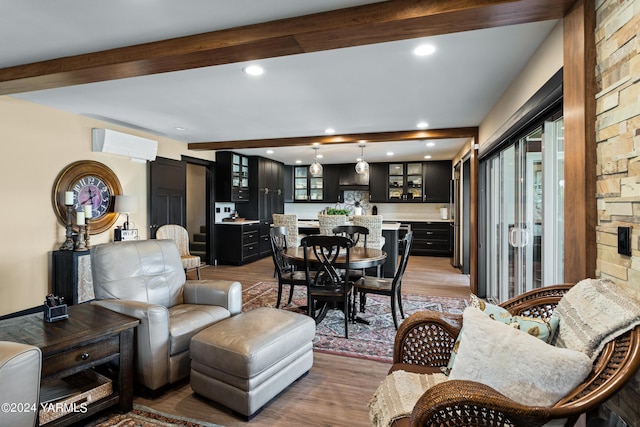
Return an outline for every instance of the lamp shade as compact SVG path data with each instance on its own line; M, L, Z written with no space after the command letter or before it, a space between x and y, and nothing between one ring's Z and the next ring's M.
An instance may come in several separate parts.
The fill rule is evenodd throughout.
M114 208L115 212L124 213L133 213L137 212L138 205L138 201L136 196L126 195L115 195L115 204Z

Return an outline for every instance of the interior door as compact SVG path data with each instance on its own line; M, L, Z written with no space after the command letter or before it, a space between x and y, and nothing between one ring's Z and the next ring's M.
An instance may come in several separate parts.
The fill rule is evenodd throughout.
M186 228L186 163L181 161L157 157L155 161L149 163L149 194L150 196L149 205L150 219L149 217L150 238L155 238L157 228L166 224L179 224Z

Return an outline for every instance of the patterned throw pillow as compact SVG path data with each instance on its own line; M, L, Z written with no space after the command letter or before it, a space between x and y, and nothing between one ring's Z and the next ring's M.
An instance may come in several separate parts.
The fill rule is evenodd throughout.
M480 309L492 319L508 325L514 328L540 339L546 343L551 343L553 339L559 323L559 319L555 317L548 319L535 318L513 315L503 308L499 306L485 302L472 293L470 296L470 306ZM455 342L447 367L442 367L441 369L445 375L449 375L455 361L462 334L462 330Z

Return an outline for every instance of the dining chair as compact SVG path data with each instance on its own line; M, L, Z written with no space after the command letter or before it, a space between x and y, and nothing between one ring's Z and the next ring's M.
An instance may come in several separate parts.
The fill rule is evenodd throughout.
M332 231L334 235L340 235L351 238L353 242L353 246L357 246L361 238L362 238L364 244L363 245L366 249L367 245L367 239L369 231L366 227L353 225L340 225L335 227L334 227ZM361 278L366 274L365 269L361 269L356 275L356 272L352 270L350 278L355 281ZM381 266L378 266L377 269L378 276L380 276Z
M357 215L353 217L353 225L366 227L369 231L367 246L368 248L382 249L385 243L385 239L382 234L382 225L383 217L380 215ZM363 242L359 242L358 246L364 246Z
M363 245L359 245L362 246L367 247L367 240L369 232L368 228L363 226L351 225L338 225L331 230L334 235L340 235L345 236L351 238L354 243L354 246L358 246L361 238L363 239Z
M282 256L282 251L288 248L287 237L287 231L286 227L272 227L270 231L270 240L272 256L278 280L278 291L276 304L275 308L280 308L280 304L282 295L283 288L286 284L290 286L288 304L291 304L295 285L307 287L307 281L305 271L296 271L294 265L288 263L286 259Z
M355 295L359 296L360 312L365 313L366 297L367 293L389 296L390 300L391 311L395 328L398 329L398 324L396 310L396 306L399 310L402 318L405 318L402 302L401 292L402 278L407 266L413 240L413 232L408 232L401 241L402 259L392 279L369 276L364 276L359 280L355 282L354 287L353 311L356 312L356 306Z
M333 231L334 227L341 225L345 225L347 222L347 215L330 215L318 214L319 234L324 235L333 235Z
M272 214L273 226L278 227L284 226L287 230L287 242L289 247L298 247L300 244L299 227L298 222L298 218L296 214L276 214Z
M344 316L345 339L348 338L348 324L351 319L351 300L353 283L349 278L349 272L350 250L353 244L352 239L342 236L312 235L303 238L301 243L304 249L304 260L307 285L308 305L308 314L315 319L316 324L320 323L326 315L331 303L335 304L342 309Z
M167 239L174 240L179 250L182 264L185 272L196 269L197 279L200 280L200 270L202 263L201 258L195 255L191 255L189 251L189 238L188 231L182 226L175 224L169 224L161 226L156 230L156 239Z

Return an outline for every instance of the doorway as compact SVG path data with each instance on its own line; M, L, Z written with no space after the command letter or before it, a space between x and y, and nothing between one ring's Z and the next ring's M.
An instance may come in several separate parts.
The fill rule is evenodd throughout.
M187 163L186 166L186 227L189 237L189 248L191 255L198 256L204 261L208 260L207 247L207 230L206 207L206 188L207 170L205 166L199 164Z

